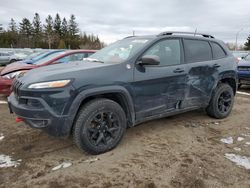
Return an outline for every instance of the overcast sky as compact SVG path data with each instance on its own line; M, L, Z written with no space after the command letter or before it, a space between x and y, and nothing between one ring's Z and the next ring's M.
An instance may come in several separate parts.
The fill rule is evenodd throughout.
M69 18L70 14L74 14L81 30L98 35L104 42L109 43L132 34L133 29L136 35L157 34L162 31L170 30L189 31L194 31L196 27L199 32L203 32L211 34L218 38L228 42L235 42L235 38L236 34L239 30L243 29L239 34L239 43L244 43L247 37L250 33L250 0L122 0L47 0L0 0L0 21L6 28L11 18L13 18L19 23L24 16L32 20L35 12L39 12L42 22L49 13L54 17L55 13L59 13L61 17Z

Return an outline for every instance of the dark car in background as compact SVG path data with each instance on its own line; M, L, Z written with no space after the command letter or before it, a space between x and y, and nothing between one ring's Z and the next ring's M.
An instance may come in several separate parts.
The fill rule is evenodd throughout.
M146 121L173 115L197 109L204 108L209 116L220 119L228 116L232 109L237 88L237 67L236 60L223 42L207 34L172 32L165 32L151 36L132 36L116 42L104 48L87 58L84 63L76 62L47 66L32 70L20 77L16 78L13 84L13 92L8 98L10 110L33 128L41 129L54 136L63 137L73 134L73 140L79 148L93 154L99 154L110 150L117 146L124 134L127 127L131 127Z
M250 53L249 53L243 57L242 58L238 63L238 71L239 83L239 87L241 87L243 85L250 85Z
M247 51L231 51L233 55L237 60L238 61L239 61L246 56L249 52Z
M6 95L7 96L10 94L11 90L10 90L13 79L20 74L23 74L32 69L53 64L62 63L66 63L72 61L76 61L83 60L83 58L86 58L96 52L94 51L96 50L66 50L68 51L62 50L53 50L55 51L51 51L43 53L42 53L36 57L23 61L10 64L0 71L0 94Z

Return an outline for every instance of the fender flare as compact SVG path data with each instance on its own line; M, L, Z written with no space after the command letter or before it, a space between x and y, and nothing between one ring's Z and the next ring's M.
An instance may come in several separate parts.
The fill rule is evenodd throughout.
M84 90L78 94L72 103L69 109L69 118L68 122L71 129L72 128L75 118L80 107L83 101L87 98L93 96L104 94L120 94L125 98L126 106L127 107L129 111L128 112L129 118L133 126L135 123L135 112L132 98L128 90L125 88L121 86L105 86L103 87L92 88L90 89Z

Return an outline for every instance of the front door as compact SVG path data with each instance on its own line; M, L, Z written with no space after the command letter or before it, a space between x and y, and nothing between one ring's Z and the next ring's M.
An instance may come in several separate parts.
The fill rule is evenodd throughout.
M137 120L159 114L169 111L173 111L182 108L181 103L183 102L187 88L187 75L186 66L183 62L181 39L175 38L173 39L165 39L158 42L151 46L142 56L147 55L157 55L160 59L160 64L156 66L145 66L137 65L135 69L133 86L134 92L134 97L136 116Z

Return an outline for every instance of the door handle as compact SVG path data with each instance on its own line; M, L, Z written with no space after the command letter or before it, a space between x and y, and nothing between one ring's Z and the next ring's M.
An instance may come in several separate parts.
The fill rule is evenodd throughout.
M176 73L180 73L184 72L184 69L180 68L175 69L173 72Z
M222 65L216 64L214 64L213 66L214 68L218 68Z

